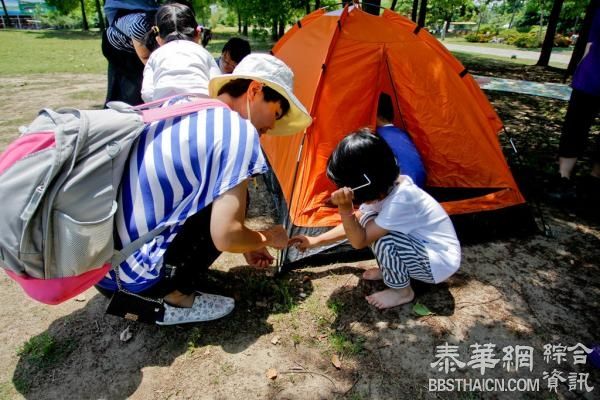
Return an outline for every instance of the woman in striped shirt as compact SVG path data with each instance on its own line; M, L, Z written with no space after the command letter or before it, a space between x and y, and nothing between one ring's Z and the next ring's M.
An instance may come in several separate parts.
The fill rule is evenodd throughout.
M266 247L285 248L289 237L281 225L262 231L249 230L244 224L246 210L247 182L250 177L266 172L268 167L260 146L259 136L263 134L284 135L302 131L311 123L311 117L293 93L293 73L283 62L268 54L252 54L243 59L232 74L215 77L209 83L209 93L224 105L148 125L133 149L121 184L116 222L117 237L123 246L158 228L165 228L119 266L119 278L123 288L131 292L163 297L165 301L165 317L158 324L166 325L210 320L222 317L233 310L234 302L232 298L197 292L204 273L222 251L242 253L250 265L267 267L273 260ZM98 285L103 291L115 291L118 287L112 270ZM166 279L167 264L176 266L174 278Z

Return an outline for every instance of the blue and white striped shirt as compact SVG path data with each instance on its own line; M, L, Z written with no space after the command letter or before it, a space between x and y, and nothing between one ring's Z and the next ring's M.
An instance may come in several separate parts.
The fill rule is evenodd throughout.
M122 182L119 197L119 206L116 216L116 230L123 246L158 227L168 227L120 265L120 276L123 286L130 291L137 292L147 289L159 280L163 256L168 246L173 240L187 218L200 211L218 197L253 175L266 172L268 167L260 146L258 131L250 123L235 112L224 108L212 108L185 116L159 121L148 125L133 148ZM98 284L104 288L116 291L113 271Z

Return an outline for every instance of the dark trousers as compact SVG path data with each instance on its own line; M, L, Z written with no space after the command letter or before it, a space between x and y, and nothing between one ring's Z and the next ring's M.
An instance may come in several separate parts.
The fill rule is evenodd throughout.
M177 290L185 294L190 294L197 290L199 284L206 274L207 270L211 266L221 253L215 246L211 237L210 230L210 222L212 211L212 205L209 205L198 213L187 219L182 228L175 238L170 244L164 256L164 264L175 267L175 273L173 278L170 283L170 289Z
M212 211L212 205L209 205L198 213L187 219L180 231L169 245L164 255L163 264L162 279L150 288L137 294L149 297L156 298L163 297L172 291L177 290L185 294L190 294L197 290L201 281L205 278L208 269L221 253L215 246L210 235L210 222ZM97 290L107 297L111 297L113 293L96 285ZM170 275L171 271L173 276L164 276Z
M573 88L569 103L561 137L560 139L559 156L566 158L576 158L581 156L584 152L591 127L600 110L600 96L594 96ZM600 163L600 147L597 140L593 155L593 160Z
M111 101L122 101L129 104L134 105L142 104L141 91L142 86L144 65L135 52L130 52L116 49L109 43L105 32L102 38L102 50L105 57L108 61L108 83L105 104Z

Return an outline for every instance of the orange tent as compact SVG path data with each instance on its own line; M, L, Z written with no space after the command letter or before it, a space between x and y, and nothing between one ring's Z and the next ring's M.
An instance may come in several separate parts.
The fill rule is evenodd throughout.
M427 190L440 200L449 214L461 214L499 209L525 202L510 172L500 147L497 135L502 127L502 123L475 81L445 47L426 31L418 28L412 21L386 9L380 16L371 15L355 7L346 8L331 12L321 9L309 14L288 31L274 47L272 53L290 66L295 74L295 92L314 118L314 123L305 131L289 137L263 136L263 146L283 192L291 223L298 227L326 227L336 225L339 221L337 210L324 204L335 187L325 176L326 161L336 145L344 136L360 127L375 127L377 104L380 92L388 93L394 101L396 125L401 126L410 134L423 159L427 173Z

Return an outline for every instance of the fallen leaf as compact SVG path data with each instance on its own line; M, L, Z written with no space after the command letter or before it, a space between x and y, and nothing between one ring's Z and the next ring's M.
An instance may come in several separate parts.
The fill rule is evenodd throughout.
M86 296L84 295L80 295L75 298L75 301L79 302L83 302L86 301Z
M416 315L423 316L431 315L433 314L425 305L418 303L416 303L413 307L413 311Z
M341 369L341 362L337 354L335 354L331 357L331 361L333 365L334 365L336 369Z
M130 340L131 339L133 335L130 330L128 325L128 327L123 330L120 334L120 339L122 342L126 342Z
M272 380L276 379L278 375L278 371L277 370L273 368L269 368L266 372L266 376L267 378Z
M278 335L274 336L271 340L271 342L273 345L277 345L278 344L280 340L280 336L276 336Z

